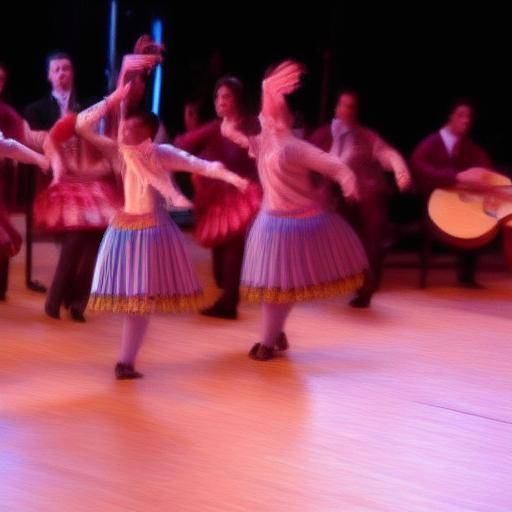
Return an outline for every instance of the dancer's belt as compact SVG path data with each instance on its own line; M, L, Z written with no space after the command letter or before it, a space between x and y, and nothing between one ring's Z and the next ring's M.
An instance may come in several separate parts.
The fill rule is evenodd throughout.
M112 221L111 226L116 229L133 230L138 230L152 228L160 224L162 215L160 213L152 212L139 214L129 213L119 210Z
M270 215L279 217L300 218L307 218L315 216L320 214L324 212L324 210L318 207L314 207L310 208L291 210L265 210Z

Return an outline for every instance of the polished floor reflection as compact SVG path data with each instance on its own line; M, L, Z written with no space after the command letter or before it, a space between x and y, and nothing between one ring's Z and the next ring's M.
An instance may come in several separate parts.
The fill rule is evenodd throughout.
M316 512L332 511L449 512L461 511L510 512L512 505L512 278L503 273L482 275L489 288L480 292L453 288L450 271L437 271L425 293L414 288L418 277L415 270L386 270L386 285L370 311L353 311L341 299L300 306L291 315L288 332L292 346L289 355L264 364L246 358L247 349L258 337L258 310L244 305L239 322L217 321L197 316L155 316L139 365L147 378L136 382L115 382L112 377L120 329L120 319L94 314L85 325L47 319L42 314L42 297L24 290L22 283L22 257L14 261L10 301L0 305L0 509L6 512L89 511L229 511ZM48 282L56 252L51 244L37 245L37 277ZM215 294L209 272L209 254L190 242L190 249L211 297Z

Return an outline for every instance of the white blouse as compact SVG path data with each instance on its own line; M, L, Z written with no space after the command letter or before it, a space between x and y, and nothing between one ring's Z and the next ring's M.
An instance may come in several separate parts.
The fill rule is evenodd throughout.
M77 118L76 129L79 134L94 144L107 156L112 160L114 168L118 169L122 172L125 201L124 209L127 213L142 214L153 212L161 203L161 196L169 203L181 205L188 202L176 187L171 177L170 171L186 171L233 183L241 181L237 175L226 170L220 163L203 160L187 153L169 144L156 144L149 139L137 145L124 145L97 133L95 129L98 123L108 112L108 105L106 101L102 101L79 114Z
M353 195L356 189L354 172L336 156L325 152L306 142L296 138L290 131L274 131L272 134L261 134L255 137L250 137L249 141L251 154L256 158L260 180L263 188L263 208L270 211L290 213L324 209L324 187L315 187L311 171L315 171L339 183L345 195Z

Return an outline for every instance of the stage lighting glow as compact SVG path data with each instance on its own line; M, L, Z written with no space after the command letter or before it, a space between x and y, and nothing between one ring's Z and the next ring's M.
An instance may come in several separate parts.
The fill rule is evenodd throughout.
M118 9L117 0L112 0L110 4L110 15L109 34L108 57L108 68L107 72L108 78L108 86L110 90L114 87L115 72L116 64L116 52L117 30L117 13Z
M160 109L161 96L162 84L162 67L160 63L155 69L155 73L153 87L153 92L152 111L154 114L159 115ZM163 24L161 19L157 18L152 21L152 36L155 42L161 44L163 39Z

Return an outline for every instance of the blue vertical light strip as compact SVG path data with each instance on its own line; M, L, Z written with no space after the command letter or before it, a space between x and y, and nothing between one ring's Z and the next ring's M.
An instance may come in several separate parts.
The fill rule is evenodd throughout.
M117 27L118 5L117 0L111 0L110 5L109 41L108 50L108 68L107 72L108 76L108 89L112 91L115 86L115 75L117 51L116 45L117 41Z
M162 81L162 68L161 64L158 64L155 70L155 73L153 87L153 91L152 112L159 116L161 99ZM163 24L161 19L157 18L152 21L152 36L155 42L162 45L163 37Z

